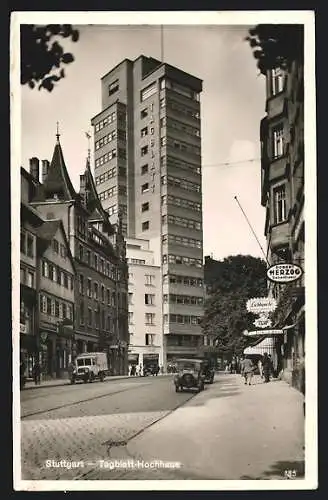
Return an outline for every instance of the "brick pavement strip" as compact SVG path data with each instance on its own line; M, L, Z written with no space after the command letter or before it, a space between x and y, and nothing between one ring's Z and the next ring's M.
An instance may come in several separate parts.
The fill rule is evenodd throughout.
M85 463L92 462L109 458L107 441L115 442L126 441L130 439L145 428L166 415L168 411L122 414L50 420L26 420L21 423L22 480L71 480L94 470L96 466ZM83 460L85 467L67 469L60 467L46 467L46 460L53 460L58 461L63 460L79 462Z

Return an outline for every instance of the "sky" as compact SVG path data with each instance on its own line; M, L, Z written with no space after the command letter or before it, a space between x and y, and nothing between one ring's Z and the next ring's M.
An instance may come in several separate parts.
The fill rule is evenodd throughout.
M263 258L263 254L234 197L237 196L264 250L266 246L264 234L264 222L265 212L260 203L261 192L260 179L260 148L259 135L260 121L265 114L265 79L259 73L249 45L245 40L249 26L233 25L164 25L164 61L203 80L203 91L201 95L201 126L204 254L220 260L230 255L240 254ZM60 139L66 164L74 186L78 191L80 174L84 170L88 147L85 131L92 131L90 119L101 111L101 90L100 79L113 67L125 58L133 60L141 54L159 59L161 55L160 25L74 25L80 32L80 40L76 43L62 41L65 50L74 54L75 61L66 67L66 77L60 81L51 93L23 86L21 92L21 165L29 171L29 159L34 156L51 160L55 143L56 122L59 121Z

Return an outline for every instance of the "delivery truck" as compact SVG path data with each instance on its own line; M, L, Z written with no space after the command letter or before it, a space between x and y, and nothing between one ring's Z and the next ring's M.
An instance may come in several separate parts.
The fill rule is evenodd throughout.
M90 383L96 380L104 381L104 378L109 375L107 353L103 352L91 352L78 355L75 360L74 367L70 376L70 380L73 385L77 381L82 381L85 383L90 382Z

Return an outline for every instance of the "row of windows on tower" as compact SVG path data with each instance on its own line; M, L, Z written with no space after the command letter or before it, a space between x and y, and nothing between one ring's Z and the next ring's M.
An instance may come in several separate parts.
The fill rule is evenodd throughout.
M117 173L117 169L118 168L114 167L100 175L95 177L95 181L96 185L102 184L103 183L111 179L116 177ZM126 176L126 168L120 166L118 169L118 176L125 178Z
M169 97L164 97L160 99L160 107L162 108L167 107L165 108L170 109L175 112L180 116L183 115L190 119L190 118L199 121L200 119L200 113L198 109L196 109L186 106L185 104L179 103Z
M114 148L114 149L108 152L107 152L103 155L95 160L95 166L96 168L101 166L111 160L117 157L124 160L126 159L126 149L122 148L118 148L118 152L116 148Z
M160 142L162 147L168 146L175 149L175 150L187 153L193 155L200 156L201 152L201 151L200 147L180 140L174 139L172 137L166 136L162 136Z
M161 177L161 184L164 185L168 184L167 185L181 189L186 191L195 192L199 193L201 191L201 187L200 184L195 183L179 178L171 176L167 176L165 175ZM150 184L151 183L147 182L141 185L141 193L143 194L147 193L150 189Z
M160 119L160 124L161 128L167 127L170 129L175 130L186 133L186 134L200 138L200 129L186 124L180 121L175 120L171 118L164 117Z
M179 285L194 287L198 287L202 288L203 286L203 280L202 278L198 278L179 275L171 274L165 274L163 277L163 282L164 284L168 283L172 284Z
M194 316L175 314L164 314L163 318L164 324L171 323L185 324L192 325L200 325L203 318L200 316Z
M163 215L162 218L162 223L163 225L170 224L194 230L200 231L202 228L201 222L190 219L185 218L173 215Z
M164 294L163 297L163 302L164 304L171 303L169 304L187 305L191 306L195 305L197 306L201 306L205 303L203 297L184 295L168 294Z
M183 237L179 235L170 235L164 234L166 235L162 235L162 242L164 245L169 243L170 244L188 247L201 249L202 247L202 241L187 237Z
M162 259L162 263L165 264L170 264L185 265L191 267L203 268L202 267L202 259L199 259L188 257L178 255L168 254L163 254Z
M172 215L162 215L162 221L163 225L169 224L178 226L194 230L201 231L201 224L200 222ZM163 244L170 243L185 246L197 248L202 248L202 241L193 238L181 237L178 235L163 235L162 240ZM142 224L142 231L150 229L150 221L143 221ZM145 212L149 210L149 202L142 204L142 212Z
M127 187L123 185L118 185L120 186L115 185L98 194L100 201L106 200L106 199L117 195L117 194L125 196L127 195Z

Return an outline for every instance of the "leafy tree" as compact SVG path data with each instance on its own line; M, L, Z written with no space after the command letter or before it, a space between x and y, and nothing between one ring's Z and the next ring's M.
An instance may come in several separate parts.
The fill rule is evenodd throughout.
M244 348L248 343L248 339L243 335L243 331L248 328L256 317L246 311L246 303L249 298L265 296L267 291L266 270L266 263L261 259L250 256L238 255L228 257L221 261L216 261L207 257L205 261L205 282L208 288L209 295L205 305L205 312L202 324L204 334L214 335L219 353L228 355L241 354Z
M54 89L54 84L65 77L65 70L62 66L70 63L74 61L74 57L70 52L65 52L58 40L60 37L65 38L71 38L72 42L77 42L79 38L79 31L75 29L70 25L48 25L44 26L28 25L21 25L21 31L20 35L21 43L21 85L28 84L31 89L35 88L35 84L39 84L38 89L45 89L50 92Z
M295 25L281 24L260 24L249 30L249 34L246 38L253 50L253 54L257 62L257 66L261 73L265 75L268 70L278 67L283 69L287 69L292 61L296 61L303 62L304 52L304 29L303 25L293 24Z

